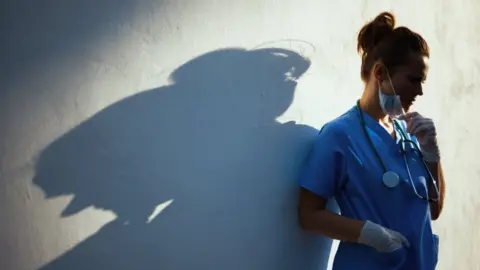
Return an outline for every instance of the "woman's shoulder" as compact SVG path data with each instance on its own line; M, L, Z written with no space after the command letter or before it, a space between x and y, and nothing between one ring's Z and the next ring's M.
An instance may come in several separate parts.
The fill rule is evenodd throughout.
M334 134L332 135L342 136L346 135L352 131L352 129L355 129L358 120L356 116L357 115L354 109L354 107L339 116L325 123L320 130L319 134L324 132Z
M294 121L287 122L281 125L284 128L289 128L297 134L300 134L306 138L313 139L316 141L320 141L323 143L340 142L348 139L353 129L355 129L355 121L358 121L354 110L350 109L344 113L324 123L319 129L312 126L298 123Z

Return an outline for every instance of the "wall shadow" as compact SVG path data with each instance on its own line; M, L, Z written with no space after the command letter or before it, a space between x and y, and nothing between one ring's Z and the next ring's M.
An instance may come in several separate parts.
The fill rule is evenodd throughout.
M255 50L231 49L218 50L200 56L184 64L171 74L172 84L140 93L115 103L101 111L46 147L39 156L33 181L50 198L73 193L74 198L61 214L62 217L73 215L90 206L113 211L117 218L61 256L40 269L90 269L160 269L164 270L203 269L255 270L276 269L326 269L331 241L302 232L298 225L296 212L298 188L297 177L302 163L318 130L291 122L282 124L274 120L289 108L293 98L297 79L309 68L310 62L291 50L269 48ZM170 204L152 220L151 215L161 203Z
M121 27L128 23L138 13L151 11L154 6L157 10L164 5L164 1L150 0L139 1L129 0L105 0L101 1L93 0L72 1L50 0L37 1L31 0L1 0L0 5L0 33L2 33L2 41L0 45L0 76L9 81L20 79L27 74L35 73L39 69L43 69L65 57L71 57L72 55L83 56L93 47L98 46L106 36L112 37L112 33L117 33Z

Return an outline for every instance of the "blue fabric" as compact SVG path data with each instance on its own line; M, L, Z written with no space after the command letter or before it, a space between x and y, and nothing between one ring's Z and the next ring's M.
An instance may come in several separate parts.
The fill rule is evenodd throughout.
M385 186L382 181L383 169L368 141L363 130L356 105L351 110L324 125L318 134L301 176L300 186L326 199L335 198L343 216L360 220L369 220L401 233L409 240L411 247L391 253L380 253L370 247L355 243L341 242L334 259L333 270L378 270L392 269L401 270L431 270L436 268L438 250L438 237L432 233L430 212L428 202L420 199L415 194L409 180L399 142L392 139L389 133L366 113L362 112L369 136L389 171L396 172L401 178L400 184L392 189ZM407 155L407 159L415 186L420 195L427 196L427 173L418 156L410 149ZM405 128L405 123L400 124Z

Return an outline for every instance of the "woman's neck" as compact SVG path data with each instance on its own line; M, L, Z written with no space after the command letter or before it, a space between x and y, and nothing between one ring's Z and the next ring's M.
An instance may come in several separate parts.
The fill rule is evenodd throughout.
M389 131L393 127L391 119L384 112L379 103L378 94L376 91L368 91L366 88L359 101L360 109L369 115L381 125Z

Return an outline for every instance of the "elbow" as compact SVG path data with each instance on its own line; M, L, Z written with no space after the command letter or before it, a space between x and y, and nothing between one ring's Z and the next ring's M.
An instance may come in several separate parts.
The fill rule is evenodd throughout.
M307 228L309 228L307 218L306 220L305 216L300 213L299 212L298 219L300 227L302 230L306 231L310 230Z
M304 211L299 210L298 213L298 218L299 224L301 229L305 231L311 231L310 220L309 222L308 214L304 213Z
M318 229L315 223L315 215L319 215L317 214L319 213L308 211L309 212L299 211L298 215L298 219L300 227L303 230L309 232L317 231Z
M431 220L436 221L440 216L442 212L443 208L443 204L438 204L434 203L436 204L431 204L430 208Z

